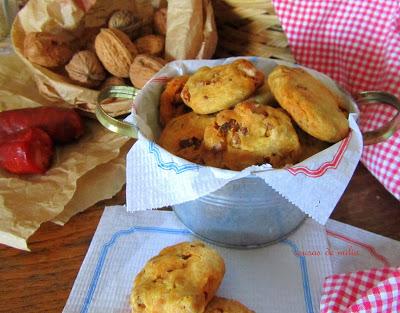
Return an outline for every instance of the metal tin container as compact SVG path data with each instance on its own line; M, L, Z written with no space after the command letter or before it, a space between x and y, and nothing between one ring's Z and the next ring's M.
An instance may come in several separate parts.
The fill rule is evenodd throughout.
M289 202L265 183L262 179L255 176L250 176L230 182L219 190L195 200L173 206L175 213L185 226L201 239L219 245L237 248L254 248L274 243L286 237L300 226L307 215Z
M174 206L175 213L188 228L196 235L207 241L220 245L238 248L254 248L274 243L284 238L300 226L306 215L299 209L284 198L270 187L261 178L250 176L229 183L219 190L201 198ZM139 91L135 88L124 86L116 86L101 91L98 98L98 104L96 110L96 118L107 128L122 135L134 138L138 138L139 127L135 121L135 113L132 113L134 122L131 124L117 120L106 113L101 106L102 102L109 98L124 98L133 99ZM370 91L357 94L358 104L364 104L380 102L391 105L399 111L391 121L375 131L370 131L363 134L364 144L373 144L386 140L400 127L400 101L394 96L385 92Z

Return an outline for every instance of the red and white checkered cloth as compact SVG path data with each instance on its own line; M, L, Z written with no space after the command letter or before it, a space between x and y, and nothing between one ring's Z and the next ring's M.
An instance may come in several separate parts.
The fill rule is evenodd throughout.
M370 313L374 312L379 313L391 313L400 312L400 268L385 268L383 269L374 269L352 273L342 274L338 274L327 277L323 286L320 308L320 313Z
M274 5L290 44L292 52L297 62L301 64L327 74L353 95L361 91L374 90L387 91L400 98L400 2L396 0L291 0L274 0ZM365 147L362 156L363 163L396 198L400 200L400 131L397 131L390 139L383 143ZM390 119L394 114L393 108L385 105L377 106L373 105L361 109L360 127L363 131L377 128Z

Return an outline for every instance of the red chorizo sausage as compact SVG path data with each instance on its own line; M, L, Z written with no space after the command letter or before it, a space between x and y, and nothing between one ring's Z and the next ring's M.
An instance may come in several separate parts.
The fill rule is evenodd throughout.
M40 128L46 132L56 143L66 143L76 139L83 135L84 131L84 125L82 119L75 110L71 109L56 107L39 107L35 108L29 108L14 110L0 112L0 133L10 134L27 128L36 127Z
M9 135L3 136L0 137L0 167L12 173L19 174L42 174L50 167L51 159L54 153L53 143L50 137L46 132L39 128L28 128Z

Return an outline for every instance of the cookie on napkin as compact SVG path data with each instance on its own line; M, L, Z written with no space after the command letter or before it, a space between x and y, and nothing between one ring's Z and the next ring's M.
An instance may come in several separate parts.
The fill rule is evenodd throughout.
M140 273L136 276L131 296L131 301L132 311L136 313L148 313L152 312L165 313L202 313L220 285L225 272L225 265L221 256L213 249L198 241L193 242L184 242L165 248L156 256L149 260Z

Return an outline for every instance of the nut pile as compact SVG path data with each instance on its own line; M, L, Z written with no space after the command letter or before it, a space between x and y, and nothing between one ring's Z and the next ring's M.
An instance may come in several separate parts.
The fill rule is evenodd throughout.
M43 32L33 32L26 35L24 41L24 55L30 62L50 69L56 72L69 77L73 83L87 88L100 89L116 85L126 85L130 83L137 88L143 88L147 81L167 63L163 58L164 52L167 23L166 18L167 8L161 8L156 11L152 18L144 19L139 17L133 12L126 10L120 10L113 13L102 27L85 29L74 37L59 35Z

